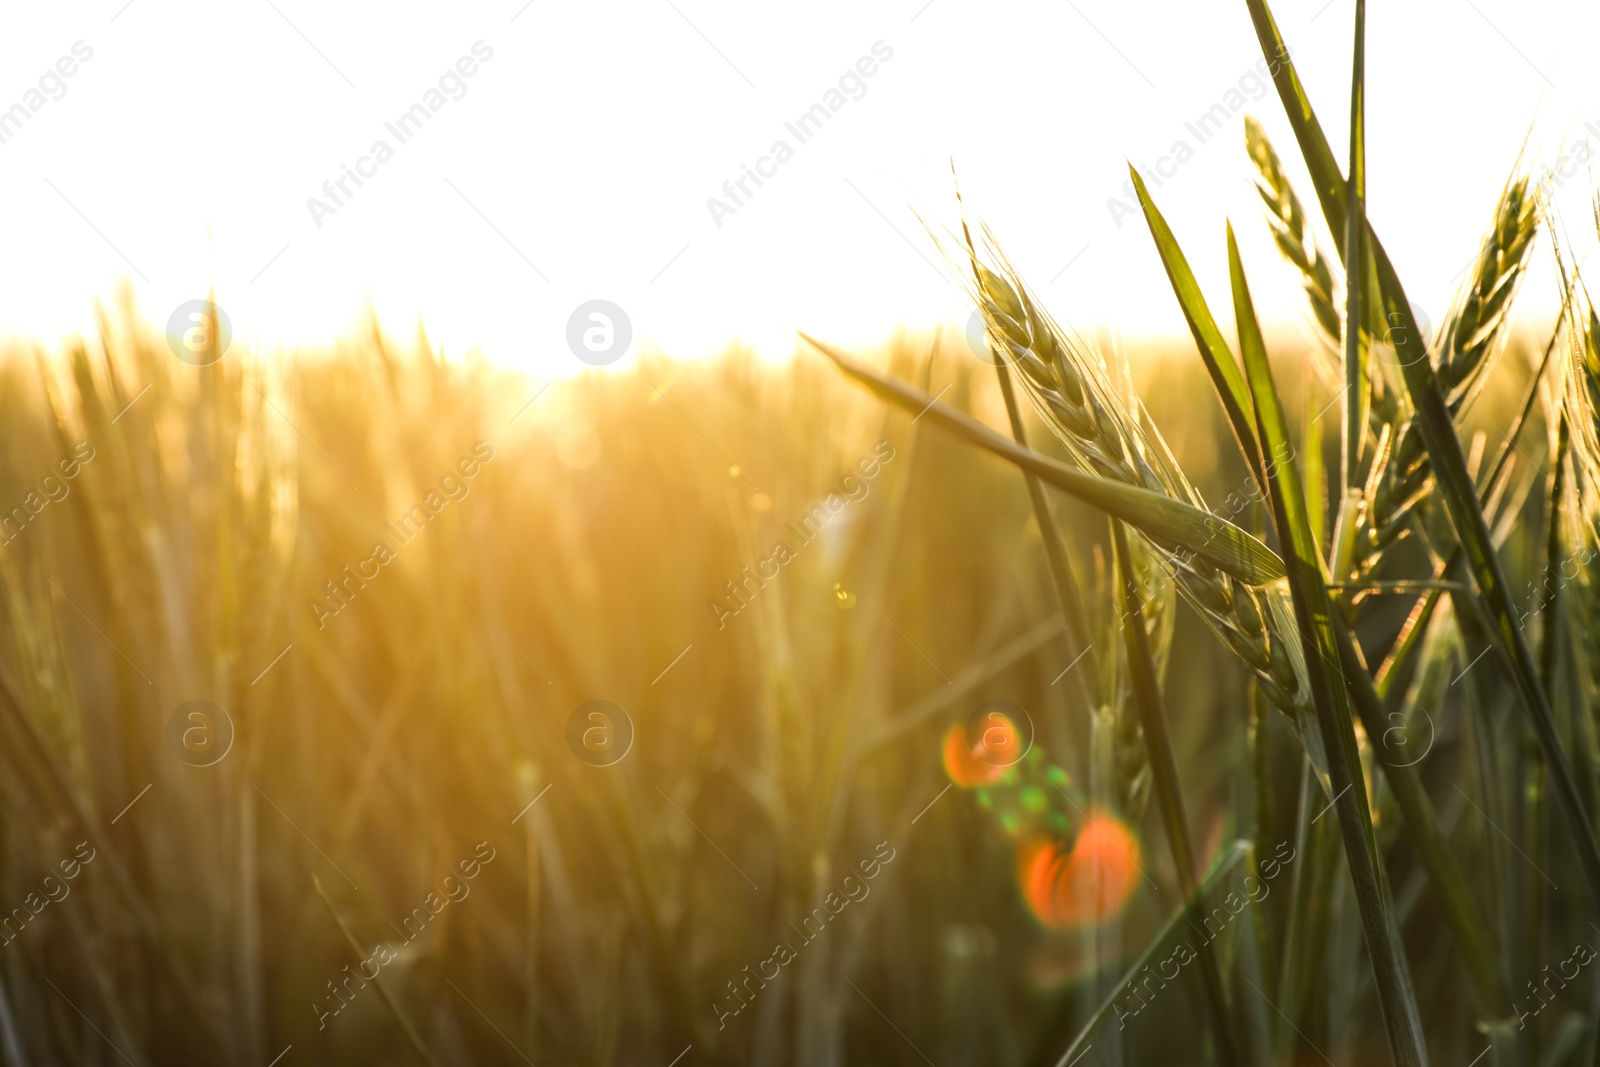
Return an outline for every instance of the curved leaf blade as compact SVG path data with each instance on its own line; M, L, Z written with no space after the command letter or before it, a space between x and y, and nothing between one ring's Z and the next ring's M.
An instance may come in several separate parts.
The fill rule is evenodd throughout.
M846 373L883 398L921 417L930 418L961 438L1011 462L1053 486L1137 528L1157 542L1173 550L1187 550L1238 580L1252 586L1266 585L1285 577L1284 563L1270 548L1233 523L1186 503L1152 491L1094 476L1021 446L965 414L938 402L935 398L871 370L842 351L801 332L802 338L829 358Z
M1220 331L1175 236L1154 203L1139 172L1130 166L1133 184L1157 250L1200 353L1215 386L1248 467L1259 477L1262 469L1259 444L1256 437L1250 396L1232 351Z

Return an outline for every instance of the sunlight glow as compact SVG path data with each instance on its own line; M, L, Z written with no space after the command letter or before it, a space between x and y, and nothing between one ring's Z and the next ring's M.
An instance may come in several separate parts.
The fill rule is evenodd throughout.
M1220 211L1235 219L1264 317L1294 328L1304 317L1262 226L1239 131L1244 114L1258 115L1281 150L1293 147L1241 5L1059 5L936 0L886 8L825 1L780 22L756 9L709 0L685 7L645 0L613 6L507 3L314 6L108 0L105 4L20 10L0 52L26 116L3 129L1 184L11 205L0 332L54 338L93 327L92 306L126 278L150 321L214 288L238 333L271 351L363 328L370 306L389 330L408 336L419 321L453 355L478 346L491 360L547 377L581 371L564 342L567 318L581 302L601 297L625 308L635 335L621 366L647 351L704 356L737 342L769 357L788 356L800 327L851 347L884 342L897 327L960 326L970 311L923 229L955 225L954 164L969 211L986 221L1053 312L1088 332L1112 325L1131 339L1185 335L1140 220L1130 214L1124 159L1138 163L1181 239L1194 250L1221 247ZM1571 218L1587 217L1584 144L1600 145L1600 72L1584 53L1600 28L1600 11L1542 0L1531 4L1380 8L1371 18L1369 107L1370 211L1421 306L1439 318L1529 129L1527 161L1557 168L1554 194ZM1350 4L1280 4L1279 19L1337 154L1342 155ZM1545 258L1539 256L1523 314L1554 310ZM1220 255L1196 256L1203 287L1223 290Z

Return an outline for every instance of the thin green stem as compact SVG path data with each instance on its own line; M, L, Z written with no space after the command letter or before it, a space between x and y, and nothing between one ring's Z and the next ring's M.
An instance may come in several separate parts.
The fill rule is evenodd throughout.
M1131 561L1125 529L1121 523L1111 519L1113 546L1123 592L1122 627L1133 693L1153 773L1155 789L1169 845L1185 898L1195 912L1200 908L1199 881L1176 764L1170 742L1156 669L1145 628L1143 601ZM1204 992L1220 1059L1227 1064L1237 1063L1237 1048L1220 967L1209 941L1200 946Z

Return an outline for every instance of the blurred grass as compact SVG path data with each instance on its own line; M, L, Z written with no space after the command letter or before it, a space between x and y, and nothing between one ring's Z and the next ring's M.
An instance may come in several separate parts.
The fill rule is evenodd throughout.
M1092 783L1092 713L1060 675L1069 662L1056 593L1022 479L1015 470L873 401L814 356L766 367L735 353L701 364L646 357L635 371L542 383L373 331L326 352L265 361L236 350L210 368L179 363L128 308L106 316L102 336L57 357L16 350L0 367L0 502L22 502L80 441L95 454L0 552L5 605L0 663L0 907L18 907L86 839L100 854L0 951L0 1050L14 1063L240 1063L382 1063L422 1062L405 1029L440 1063L665 1064L690 1045L685 1063L1022 1063L1054 1033L1072 1034L1172 914L1181 880L1163 846L1143 848L1146 877L1097 958L1081 935L1040 928L1018 890L1012 844L942 776L939 737L991 697L1027 708L1043 751L1081 787ZM1259 935L1231 925L1216 947L1233 1000L1288 988L1306 1046L1380 1057L1383 1038L1331 818L1297 831L1326 801L1302 787L1301 754L1278 718L1252 751L1246 677L1185 607L1172 636L1163 698L1202 868L1260 823L1256 863L1285 841L1301 850L1261 905ZM1214 502L1244 483L1219 413L1195 405L1203 374L1162 363L1148 405L1189 475ZM1402 925L1434 1051L1476 1055L1466 984L1439 916L1412 906ZM709 604L883 440L895 456L723 629ZM881 356L890 370L997 427L1006 419L992 370L958 345L905 336ZM1191 1063L1207 1018L1192 982L1120 1032L1127 1063ZM1099 633L1113 634L1115 578L1102 517L1050 495ZM594 698L622 706L637 730L630 753L610 768L582 764L565 741L573 709ZM187 766L167 746L168 719L194 698L220 705L237 731L230 752L212 767ZM494 454L409 544L386 529L480 443ZM813 942L793 929L885 841L896 856ZM1439 799L1476 746L1447 701L1426 778ZM323 627L310 605L381 540L395 555ZM495 857L408 943L400 923L483 844ZM1419 871L1380 786L1372 815L1398 900ZM1458 858L1484 882L1503 843L1447 816ZM380 974L396 1005L349 977L381 941L398 950ZM1277 960L1292 929L1298 970L1286 985L1246 960ZM799 951L765 986L743 984L784 940ZM1543 922L1570 927L1569 904L1551 896ZM1513 712L1496 700L1487 730L1508 730ZM1546 858L1557 880L1576 876L1561 853ZM361 946L354 953L312 880ZM1543 560L1507 552L1519 576ZM1398 630L1403 605L1371 616ZM1027 412L1034 447L1055 448Z
M1022 1045L1051 998L1031 990L1031 971L1060 967L1019 904L1008 852L965 807L942 793L936 738L946 722L993 695L1033 708L1061 763L1085 748L1086 713L1049 684L1066 663L1027 501L1011 470L887 414L813 360L774 370L734 355L708 365L646 361L635 373L539 383L372 334L319 358L184 365L126 312L107 317L104 337L55 361L16 353L3 367L5 500L20 500L81 440L95 455L5 551L3 892L17 904L77 840L93 840L106 856L0 954L5 996L29 1062L112 1055L74 1006L135 1062L267 1062L286 1044L323 1062L400 1062L408 1044L374 990L316 1028L353 957L312 888L317 874L357 938L404 946L383 975L431 1048L450 1062L507 1062L509 1037L537 1062L628 1062L690 1044L711 1060L916 1056L875 1007L930 1054ZM720 1033L712 1005L882 840L900 856L842 918ZM896 453L854 502L719 631L708 603L882 439ZM609 769L582 765L565 746L568 715L592 697L621 704L638 730L632 753ZM191 698L219 704L237 729L232 751L212 768L186 766L166 748L168 717ZM481 440L495 455L409 544L386 529ZM482 840L498 855L412 944L393 929ZM321 629L311 605L379 540L396 553ZM930 370L958 404L994 403L981 363L956 351ZM926 340L897 347L898 366L922 375Z

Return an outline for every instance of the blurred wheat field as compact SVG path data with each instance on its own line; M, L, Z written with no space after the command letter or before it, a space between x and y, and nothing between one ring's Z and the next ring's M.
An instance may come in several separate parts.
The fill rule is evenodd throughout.
M138 1062L263 1062L290 1043L322 1062L406 1062L408 1040L376 989L342 985L380 940L398 947L379 979L441 1062L513 1062L507 1038L536 1062L628 1062L689 1045L713 1061L901 1057L909 1050L873 1007L945 1057L1019 1052L1062 993L1061 968L1089 970L1072 945L1044 942L1017 900L1009 853L943 790L937 738L954 713L996 696L1032 707L1055 752L1086 748L1084 712L1049 682L1062 669L1058 615L1040 595L1037 534L1010 471L882 410L814 361L773 370L734 356L709 364L647 363L634 373L540 384L371 335L318 359L182 365L130 317L110 317L102 338L60 360L9 360L6 499L22 501L79 441L93 449L66 490L6 545L7 892L18 905L80 840L98 852L62 900L19 929L3 957L10 1040L19 1062L96 1062L112 1051L70 1004ZM728 584L880 444L893 459L734 616L710 609ZM895 857L745 1012L729 992L864 859ZM637 730L633 749L613 767L585 766L565 743L570 714L592 698L616 702ZM233 724L232 747L206 767L173 757L170 720L190 700L213 702ZM952 384L951 400L988 387L973 356L906 342L895 363ZM445 503L426 525L394 523L445 479ZM431 894L448 902L420 936L401 922ZM315 875L364 951L353 953L312 883ZM495 857L469 882L457 868L483 841ZM195 719L199 747L224 724ZM391 562L371 566L376 542L393 548ZM474 447L493 458L461 476Z

